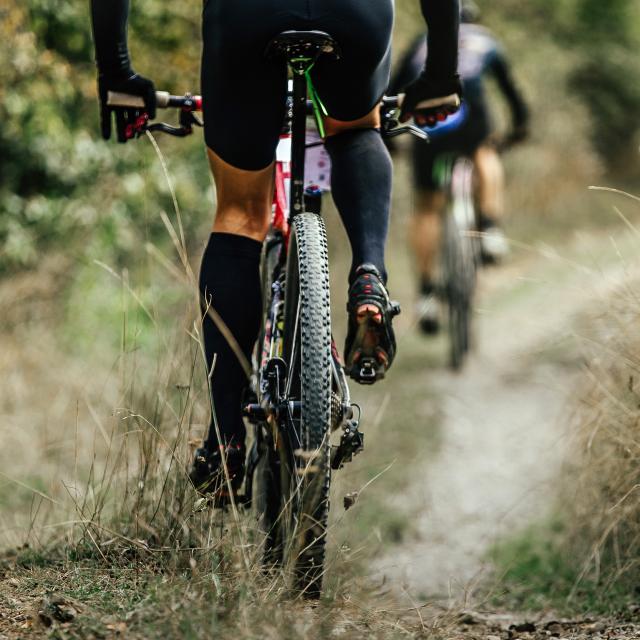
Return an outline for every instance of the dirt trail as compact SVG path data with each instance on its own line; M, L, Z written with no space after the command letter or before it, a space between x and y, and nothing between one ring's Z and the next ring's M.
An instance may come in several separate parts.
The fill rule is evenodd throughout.
M376 570L417 598L436 595L463 599L486 569L486 551L500 536L538 520L550 508L553 484L564 454L571 395L581 366L579 337L575 333L580 318L598 310L603 294L611 292L628 273L619 254L604 248L613 246L605 235L577 239L563 248L562 257L547 249L533 252L500 270L483 274L478 300L477 349L460 376L446 371L425 372L425 378L440 400L442 442L437 454L416 470L417 481L403 501L403 508L412 515L419 535L376 563Z

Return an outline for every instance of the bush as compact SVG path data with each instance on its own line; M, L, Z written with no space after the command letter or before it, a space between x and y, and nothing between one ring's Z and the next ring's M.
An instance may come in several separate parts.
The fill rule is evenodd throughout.
M33 265L43 249L54 247L81 253L88 247L113 257L165 233L158 212L173 210L166 183L151 146L144 141L124 146L105 142L99 137L95 76L87 3L80 0L30 0L27 4L11 0L0 12L0 59L6 61L0 69L0 272ZM132 38L143 45L138 52L134 46L134 60L163 87L178 91L194 89L198 70L198 47L189 46L198 23L198 11L171 7L163 11L152 11L150 5L163 5L150 0L133 3ZM161 145L178 158L182 171L174 171L181 202L194 213L202 213L210 207L200 185L209 183L204 155L193 150L203 145L198 134L188 141L162 140ZM158 34L143 27L152 19L158 22ZM157 64L157 49L170 64ZM186 219L193 226L202 218L192 215ZM136 29L144 32L144 37L136 37ZM146 7L152 18L140 12Z

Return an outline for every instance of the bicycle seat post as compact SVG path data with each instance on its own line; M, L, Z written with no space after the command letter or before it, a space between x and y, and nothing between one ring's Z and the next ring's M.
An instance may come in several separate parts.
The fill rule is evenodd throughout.
M336 43L329 34L319 31L287 31L282 33L269 43L266 53L266 57L284 59L292 72L293 78L292 134L290 216L294 216L304 211L304 188L306 137L306 125L309 72L318 58L323 55L339 56Z
M292 119L291 192L290 197L291 217L302 212L304 204L304 188L306 141L307 91L306 71L309 67L309 60L304 58L295 58L288 61L293 74L293 90Z

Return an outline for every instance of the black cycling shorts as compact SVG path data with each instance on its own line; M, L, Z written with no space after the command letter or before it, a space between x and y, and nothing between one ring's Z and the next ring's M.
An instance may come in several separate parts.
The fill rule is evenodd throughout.
M435 165L439 156L446 154L472 156L475 152L487 139L490 133L489 123L485 118L469 116L467 122L458 129L440 138L436 138L430 143L425 143L421 140L415 139L412 144L412 170L414 187L419 190L428 191L435 191L441 188L437 178L434 174Z
M206 0L203 15L203 52L201 72L206 144L225 161L235 167L247 170L261 170L273 161L285 114L287 82L287 72L285 63L264 58L267 44L280 33L287 30L320 30L329 33L337 42L341 52L340 60L320 58L312 70L313 82L330 116L336 120L349 121L359 119L371 111L384 93L389 81L391 36L393 23L393 0Z

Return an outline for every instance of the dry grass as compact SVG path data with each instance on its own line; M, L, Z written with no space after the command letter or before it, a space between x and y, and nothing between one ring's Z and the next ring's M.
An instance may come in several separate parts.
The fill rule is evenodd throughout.
M598 321L597 339L589 346L592 354L587 366L588 388L580 399L580 406L575 419L574 459L567 473L567 533L570 553L581 565L572 596L584 581L596 584L605 594L623 585L627 589L636 588L640 574L640 471L638 467L640 456L640 322L640 300L637 294L638 282L634 280L621 292Z
M551 522L536 523L510 540L501 542L495 550L497 560L506 570L504 589L507 605L539 610L551 607L570 613L598 611L626 615L636 613L637 587L640 576L640 430L640 302L637 264L625 263L618 287L599 300L595 298L592 310L581 321L582 328L578 333L584 364L568 432L567 459L559 479L555 512ZM638 229L618 210L629 231L633 248L637 253ZM624 250L619 250L618 259L623 262Z
M324 638L331 634L366 638L421 637L448 628L451 613L437 609L425 621L420 604L398 607L388 593L388 586L351 578L351 570L383 518L363 536L357 535L353 551L344 542L340 513L334 513L326 595L315 608L292 595L281 572L263 573L258 556L259 541L250 512L210 510L198 497L185 476L193 445L200 441L208 421L207 375L197 334L198 316L188 283L174 268L165 271L155 262L155 286L182 291L171 302L147 293L143 276L94 265L90 291L78 282L80 304L70 298L71 318L58 307L70 274L67 264L39 290L27 281L42 282L45 274L35 274L0 287L0 299L11 300L20 295L19 315L0 336L0 370L6 373L0 404L6 428L0 453L1 527L0 637L39 637L45 632L54 637L208 638L213 633L222 638ZM108 320L100 316L105 307L94 308L94 288L119 311ZM361 483L346 485L359 490L370 481L368 471ZM82 335L91 325L98 327L96 334ZM30 299L18 294L24 288L34 294Z
M330 574L323 602L311 608L290 593L282 572L263 573L258 555L260 546L251 516L241 510L213 511L197 496L185 475L194 445L200 442L209 420L208 377L200 345L198 299L176 196L171 217L160 211L176 257L148 244L146 254L132 255L123 269L97 261L78 270L74 263L45 261L41 270L1 284L0 297L11 321L0 335L0 371L6 373L0 404L6 428L0 453L1 548L5 551L0 568L5 578L0 593L0 632L12 637L40 636L45 630L55 637L210 637L213 631L221 637L325 638L330 633L352 637L414 637L446 627L449 613L437 610L425 624L420 605L396 609L384 586L351 580L349 570L372 535L379 537L380 517L358 541L353 551L334 533L342 518L336 516L328 537L333 541L327 564ZM371 484L368 471L362 480L352 489ZM172 195L171 178L160 158Z

